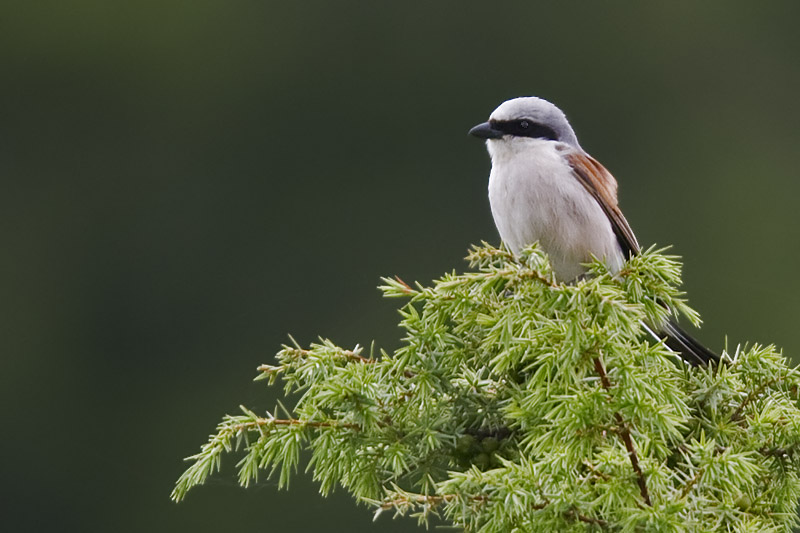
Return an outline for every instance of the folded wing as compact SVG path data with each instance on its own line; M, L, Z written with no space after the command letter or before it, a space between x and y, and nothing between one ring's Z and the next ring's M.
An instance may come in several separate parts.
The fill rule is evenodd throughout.
M608 217L620 247L625 255L629 257L640 253L640 247L630 226L618 206L617 197L617 182L611 173L597 161L587 154L575 152L566 156L576 178L595 199ZM719 356L705 347L679 327L674 321L670 320L658 327L657 337L664 340L665 345L680 355L686 361L694 365L707 364L712 361L719 361Z

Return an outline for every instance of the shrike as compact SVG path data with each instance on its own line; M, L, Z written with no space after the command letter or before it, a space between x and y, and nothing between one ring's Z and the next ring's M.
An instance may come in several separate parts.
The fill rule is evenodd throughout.
M502 239L514 253L537 241L549 257L556 277L562 281L571 281L586 272L584 265L594 256L604 261L612 272L617 272L629 256L640 253L640 247L633 232L618 206L616 180L604 167L581 148L574 132L562 111L550 102L536 97L523 97L506 101L491 113L489 121L471 128L470 134L485 140L492 164L489 180L489 197L494 220ZM705 364L720 358L683 331L674 322L670 321L657 328L666 345L691 364Z

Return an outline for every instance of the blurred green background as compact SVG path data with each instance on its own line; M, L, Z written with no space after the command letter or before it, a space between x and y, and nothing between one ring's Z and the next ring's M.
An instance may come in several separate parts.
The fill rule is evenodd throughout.
M450 269L462 269L467 246L482 239L497 242L486 195L489 161L482 144L465 133L507 97L537 94L566 110L585 148L618 176L623 209L643 244L671 245L685 260L685 287L707 324L698 336L714 349L743 342L777 343L790 357L800 354L797 305L800 226L797 148L800 139L798 2L447 2L259 2L5 3L2 9L0 130L2 339L2 506L5 531L416 531L414 521L382 518L373 526L370 511L340 492L325 500L302 475L287 493L266 480L251 490L239 489L230 468L177 505L167 498L175 480L222 415L242 403L261 409L274 406L275 394L251 380L291 333L303 344L324 335L345 346L372 341L390 349L398 345L396 302L382 300L375 288L382 274L427 281Z

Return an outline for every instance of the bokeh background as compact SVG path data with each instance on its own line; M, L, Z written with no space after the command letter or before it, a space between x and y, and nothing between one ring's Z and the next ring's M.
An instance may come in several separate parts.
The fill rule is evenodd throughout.
M396 302L382 300L375 288L382 274L425 281L459 268L469 243L497 239L485 194L489 163L482 144L465 133L507 97L535 94L557 102L569 115L585 148L610 168L620 181L621 205L643 244L671 245L685 260L685 289L707 322L697 336L716 349L745 342L775 343L796 360L800 352L797 309L799 245L800 39L798 2L403 2L317 2L6 2L0 9L0 177L0 241L2 438L0 444L4 531L417 531L413 519L372 521L371 513L340 492L324 500L302 475L287 493L266 480L248 491L236 486L231 467L177 505L168 499L174 481L223 414L243 404L262 409L274 405L274 392L250 381L291 333L303 344L325 335L346 346L371 342L391 349L398 344Z

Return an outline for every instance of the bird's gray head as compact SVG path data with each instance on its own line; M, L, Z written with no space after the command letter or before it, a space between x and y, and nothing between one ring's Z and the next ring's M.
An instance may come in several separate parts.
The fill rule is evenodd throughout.
M563 142L580 149L576 136L565 115L558 107L546 100L536 97L522 97L509 100L503 103L491 113L489 121L478 125L471 129L469 133L479 138L501 140L518 137L535 138Z

